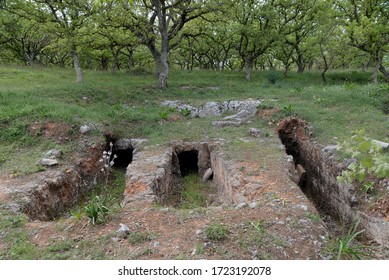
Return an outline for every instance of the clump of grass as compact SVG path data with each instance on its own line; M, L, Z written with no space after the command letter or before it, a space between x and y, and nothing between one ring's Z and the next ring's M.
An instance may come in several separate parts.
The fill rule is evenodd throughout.
M91 224L94 225L102 223L106 222L106 218L112 210L110 206L109 206L112 202L112 198L109 196L95 196L84 208L86 216L88 217Z
M214 222L206 227L205 232L208 239L215 241L220 241L226 239L228 235L228 231L229 233L227 226L224 225L218 222Z
M56 253L60 252L62 253L68 251L72 248L73 245L71 241L69 240L63 240L65 241L58 242L53 244L49 246L48 251L51 252Z
M130 232L128 236L128 239L131 244L137 244L152 240L156 237L154 233L150 232Z
M355 239L362 234L365 230L357 231L360 223L360 219L350 226L348 231L345 230L345 227L342 228L342 236L339 238L337 238L333 247L332 251L336 252L336 260L345 259L356 259L360 260L364 257L368 257L370 254L366 246L358 245Z
M293 115L294 111L294 108L292 104L289 104L285 105L282 109L282 113L285 115L283 116L288 116Z
M190 209L202 207L205 207L207 203L207 198L204 192L206 191L207 185L201 181L197 174L191 174L184 177L184 181L183 185L184 185L182 194L182 199L180 207L184 209Z

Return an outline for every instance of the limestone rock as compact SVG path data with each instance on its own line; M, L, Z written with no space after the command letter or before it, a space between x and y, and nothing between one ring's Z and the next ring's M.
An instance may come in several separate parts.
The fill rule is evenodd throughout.
M120 222L120 227L117 231L117 234L120 235L118 236L123 238L126 237L130 232L129 227L124 224L121 224Z
M234 119L235 120L242 120L242 121L247 119L253 116L254 116L256 111L240 110L237 114L230 116L225 117L224 120Z
M213 171L212 168L208 168L204 174L203 179L204 182L208 181L211 177L213 175Z
M388 150L389 148L389 143L384 142L376 140L373 139L372 142L382 147L383 150Z
M58 160L49 158L42 158L39 162L40 165L47 166L52 167L50 166L55 166L59 164Z
M183 103L182 102L178 100L173 100L175 101L165 101L161 103L161 105L166 107L175 109L180 112L187 111L189 111L190 112L190 116L193 118L198 116L198 110L197 108L187 104Z
M258 107L261 103L261 101L260 100L248 99L247 100L237 101L229 101L228 104L228 110L230 111L237 112L243 110L245 110L253 113L254 115L256 112Z
M82 125L79 129L79 133L82 134L86 134L90 132L92 128L90 128L92 127L86 124Z
M215 102L207 102L206 104L199 108L199 117L202 118L212 116L216 116L221 115L225 110L226 112L226 108L223 103Z
M153 149L141 151L134 155L132 163L127 167L126 178L126 187L124 195L124 203L153 203L156 199L156 191L158 191L161 201L165 200L168 193L170 177L172 173L171 169L172 155L172 149L170 148L165 150Z
M235 209L242 209L248 206L246 202L241 202L243 203L239 203L239 204L235 206Z
M225 112L233 112L237 114L227 117L227 121L229 119L243 120L255 115L257 111L257 107L261 104L261 100L247 99L249 100L235 101L213 102L207 102L202 106L198 108L182 102L178 100L170 101L165 101L161 103L161 105L167 107L176 109L181 112L184 110L189 111L192 118L197 117L203 118L213 116L218 116Z
M45 153L44 158L49 159L51 159L60 158L62 155L63 154L61 150L52 149Z
M256 137L262 135L262 131L258 129L254 128L250 128L249 130L249 134Z
M253 202L251 202L248 206L252 209L257 208L258 207L258 203L255 201Z

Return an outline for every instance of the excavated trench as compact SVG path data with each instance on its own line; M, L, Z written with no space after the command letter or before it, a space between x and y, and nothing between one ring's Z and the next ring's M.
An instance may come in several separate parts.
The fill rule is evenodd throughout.
M354 197L350 192L350 186L345 185L338 183L337 177L341 172L338 167L336 162L329 158L323 149L311 142L307 134L307 123L300 119L292 117L284 120L279 124L278 129L279 138L285 147L287 154L293 157L293 162L290 168L292 178L300 187L305 194L314 204L320 213L331 216L333 220L348 224L359 220L366 231L367 237L386 247L389 243L389 223L379 218L373 217L365 213L360 211Z
M323 156L320 149L311 142L306 134L307 124L303 121L297 118L290 118L281 122L278 128L279 137L285 148L287 154L293 157L290 168L290 172L292 179L301 189L310 200L313 201L316 207L319 211L330 215L338 220L346 218L346 221L351 221L347 211L345 211L347 205L350 205L350 198L348 192L342 190L345 189L338 185L336 178L338 174L337 168Z
M108 152L111 150L110 143L112 143L112 153L109 160L114 162L112 168L121 170L123 173L132 161L134 152L138 146L146 140L132 139L115 139L111 137L106 137L106 144L89 147L80 155L76 156L77 160L74 161L71 166L65 168L65 171L56 170L42 175L42 179L38 180L35 184L26 191L21 192L23 204L20 209L32 219L47 221L55 219L66 213L68 209L78 202L80 199L84 199L88 194L98 183L106 180L106 171L102 171L104 168L104 160L102 163L103 151Z

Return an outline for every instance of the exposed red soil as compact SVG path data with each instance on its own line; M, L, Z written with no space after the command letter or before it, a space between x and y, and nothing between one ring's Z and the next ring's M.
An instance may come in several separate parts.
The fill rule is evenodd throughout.
M69 124L61 122L55 122L49 121L47 122L36 122L30 125L29 127L29 131L31 135L36 136L43 136L44 138L54 140L60 143L62 143L71 140L71 127Z

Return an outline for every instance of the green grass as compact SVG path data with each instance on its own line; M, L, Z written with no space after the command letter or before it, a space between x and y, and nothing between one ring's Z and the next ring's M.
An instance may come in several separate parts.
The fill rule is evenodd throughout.
M183 191L181 195L182 197L182 201L179 208L186 209L190 209L202 207L205 207L207 203L207 197L206 193L209 186L202 182L201 178L196 174L190 174L183 178Z
M123 199L123 195L125 187L125 177L122 171L113 168L112 178L107 182L100 182L93 190L86 194L79 201L69 212L73 217L79 220L84 216L88 217L90 221L93 225L105 222L109 217L109 215L117 211L122 207L121 203Z
M345 226L343 224L342 231L342 235L333 242L330 250L335 254L337 260L344 259L365 259L371 256L371 250L366 246L361 244L356 240L365 230L358 231L360 221L356 221L350 225L349 229L347 231Z
M228 236L229 231L227 226L222 224L218 222L213 222L213 223L209 225L205 228L205 232L208 239L215 241L221 241L227 238Z
M156 238L156 237L155 233L151 232L130 232L128 236L128 239L129 243L133 244L137 244L147 242L145 241L150 241Z

